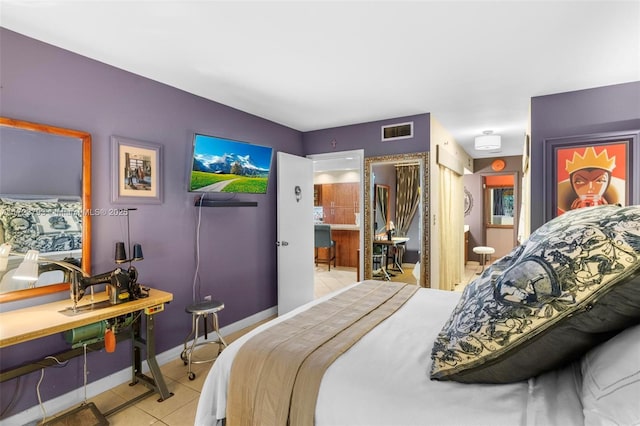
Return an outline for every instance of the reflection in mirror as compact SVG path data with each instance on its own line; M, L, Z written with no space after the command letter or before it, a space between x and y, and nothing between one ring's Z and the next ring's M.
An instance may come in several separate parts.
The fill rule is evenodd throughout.
M374 268L374 251L374 244L379 245L383 242L376 239L376 232L382 226L374 224L382 218L376 217L376 213L378 202L377 189L374 185L386 185L389 189L387 213L385 224L395 222L395 235L389 244L402 244L411 242L415 247L417 263L414 273L420 286L429 287L429 275L430 271L428 251L429 243L429 234L428 219L429 215L428 194L428 153L417 153L365 158L364 183L364 279L372 279ZM376 183L383 182L382 173L383 167L389 166L393 172L393 182ZM410 181L411 188L417 188L405 194L402 189L406 186L404 181ZM406 223L400 224L405 218L410 218ZM399 173L398 169L406 169ZM396 191L401 195L396 197ZM381 276L385 278L386 272Z
M83 269L90 273L91 251L91 216L82 214L90 209L91 181L91 135L85 132L0 117L0 242L12 244L12 251L24 253L27 249L36 249L45 257L56 259L67 259L81 264ZM7 273L0 272L0 303L69 290L69 285L58 271L50 271L42 274L37 282L24 284L12 279L13 272L21 260L18 256L10 258Z
M375 213L374 224L374 234L386 233L389 225L389 186L381 184L374 184L375 191L374 196Z
M514 225L514 175L497 175L495 176L485 176L485 200L487 225L498 226L506 226L510 227Z
M494 217L510 218L510 224L513 224L513 188L493 188L490 195L491 199L490 201L492 208L492 216Z

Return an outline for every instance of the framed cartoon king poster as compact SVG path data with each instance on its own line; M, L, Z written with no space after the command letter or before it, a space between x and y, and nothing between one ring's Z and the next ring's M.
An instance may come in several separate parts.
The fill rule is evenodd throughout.
M545 158L549 167L545 167L547 173L551 172L546 187L551 198L551 211L547 210L548 220L569 210L606 204L628 205L632 203L634 180L633 161L637 134L613 134L606 134L579 136L567 138L546 140L546 148Z

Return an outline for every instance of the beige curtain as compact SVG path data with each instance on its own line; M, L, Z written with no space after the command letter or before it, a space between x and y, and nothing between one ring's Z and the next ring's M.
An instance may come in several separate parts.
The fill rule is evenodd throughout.
M398 236L406 236L409 230L411 223L419 205L420 195L419 191L420 181L420 172L419 165L400 165L396 167L396 219L396 232Z
M523 244L529 237L530 231L530 211L531 177L529 167L530 148L529 135L527 135L525 139L523 157L523 163L522 167L523 171L521 191L520 190L521 200L519 212L518 233L517 239L519 244Z
M440 283L439 288L445 290L453 290L455 284L460 283L462 279L464 240L464 205L463 182L462 176L441 165L439 166L440 182L439 194L440 240Z

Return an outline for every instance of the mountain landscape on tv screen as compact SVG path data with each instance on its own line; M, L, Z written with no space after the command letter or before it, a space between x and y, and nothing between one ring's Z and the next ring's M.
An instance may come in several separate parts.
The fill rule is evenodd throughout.
M193 171L222 174L232 174L242 176L267 177L269 173L268 169L262 168L255 165L252 161L249 155L243 156L235 154L225 154L222 156L218 156L205 160L198 158L194 159L193 166Z

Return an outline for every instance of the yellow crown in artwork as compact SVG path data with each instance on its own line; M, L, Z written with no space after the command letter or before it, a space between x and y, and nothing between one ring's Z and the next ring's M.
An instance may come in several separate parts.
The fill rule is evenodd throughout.
M578 170L589 168L598 168L606 170L610 172L615 168L615 157L609 158L607 151L603 150L600 154L596 155L594 147L587 147L583 156L574 151L573 160L566 160L566 171L570 174Z

